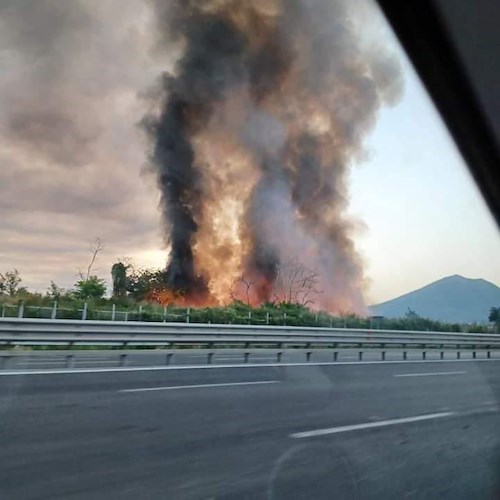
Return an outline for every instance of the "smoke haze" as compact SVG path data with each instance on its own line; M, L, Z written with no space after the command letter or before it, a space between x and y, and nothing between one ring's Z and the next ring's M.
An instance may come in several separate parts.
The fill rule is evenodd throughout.
M173 70L164 74L155 110L143 122L151 141L150 161L160 188L166 240L171 249L167 272L167 286L195 300L224 302L234 282L242 275L253 283L251 294L254 304L274 300L277 274L284 262L297 261L318 274L320 292L314 306L332 311L363 311L363 268L352 241L352 225L346 214L349 196L347 186L349 168L364 156L363 141L374 125L381 105L396 103L402 87L398 61L382 47L375 49L363 41L362 26L354 25L352 11L367 9L366 2L288 0L217 0L155 2L160 45L167 54L175 41L181 53Z
M154 182L141 175L144 159L144 144L136 125L145 112L144 102L137 95L148 87L165 64L150 54L153 41L152 11L147 2L111 0L0 0L0 165L0 265L2 270L18 268L27 286L44 291L51 279L68 288L75 282L78 267L84 266L88 258L88 240L100 235L105 241L107 251L100 257L99 272L106 277L114 259L127 255L141 257L144 249L161 248L157 210L157 196Z
M314 306L334 310L363 310L363 268L352 241L353 222L347 217L349 168L364 157L363 140L374 125L380 106L396 102L401 90L400 66L391 54L367 35L377 15L369 1L236 0L135 0L0 0L0 146L0 242L0 258L4 267L18 267L29 283L44 288L51 278L68 287L86 256L87 241L96 235L104 238L108 252L101 268L109 267L114 258L166 247L170 253L167 268L167 286L197 303L227 302L233 284L241 274L254 283L251 293L254 304L273 299L278 283L277 274L284 262L297 261L321 277ZM147 154L153 176L142 175ZM139 121L149 140L145 143L137 126ZM156 216L159 197L163 221ZM159 191L151 184L155 177Z

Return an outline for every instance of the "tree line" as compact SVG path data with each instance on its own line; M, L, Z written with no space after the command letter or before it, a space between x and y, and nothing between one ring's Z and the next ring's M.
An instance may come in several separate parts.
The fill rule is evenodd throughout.
M288 259L278 268L276 283L269 303L256 306L252 303L252 288L255 283L243 275L235 280L229 291L229 301L226 306L199 308L193 319L203 322L231 322L245 317L255 323L269 322L271 317L288 324L364 328L373 327L380 328L402 330L459 331L464 330L464 325L440 322L421 317L415 312L410 310L401 318L397 319L361 317L349 314L334 317L327 313L314 310L314 298L322 293L318 286L320 276L313 270L309 269L296 259ZM167 305L173 316L180 308L175 298L169 302L160 301L159 292L165 290L166 274L164 270L136 268L129 259L122 259L112 265L111 272L112 292L110 298L106 298L107 290L106 281L97 275L96 261L105 247L101 239L95 238L89 245L90 256L87 265L77 272L78 279L71 290L64 289L52 281L44 294L30 292L22 284L20 273L15 269L0 273L0 303L19 302L41 306L57 300L75 308L75 301L90 301L91 307L103 307L111 303L124 309L131 309L141 304L141 320L154 319L162 314L161 309ZM500 307L491 307L488 319L495 331L500 334ZM468 331L487 332L485 325L467 325Z

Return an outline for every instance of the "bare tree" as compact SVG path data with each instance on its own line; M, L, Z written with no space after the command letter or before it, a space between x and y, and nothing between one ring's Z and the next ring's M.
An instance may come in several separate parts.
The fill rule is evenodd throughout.
M89 249L91 253L91 258L88 266L85 272L81 269L78 270L78 273L81 280L88 281L93 271L97 271L97 268L93 268L95 263L98 255L104 248L104 244L101 238L96 237L91 241L89 243Z
M242 276L234 281L231 285L230 292L230 296L233 301L240 300L240 290L243 289L243 293L245 294L246 300L247 305L250 306L250 293L251 287L256 283L253 281L251 281L246 278L245 275L240 275ZM236 287L239 290L235 290Z
M276 302L283 303L292 303L306 306L314 303L313 297L323 292L319 290L319 274L314 270L307 267L295 258L290 258L280 263L277 268L276 278L273 287L273 297Z

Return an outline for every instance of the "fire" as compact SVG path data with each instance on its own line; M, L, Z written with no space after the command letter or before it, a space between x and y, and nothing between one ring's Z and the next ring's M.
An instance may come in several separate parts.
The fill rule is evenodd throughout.
M163 30L168 25L183 47L174 72L163 79L164 95L158 105L159 113L146 119L153 148L151 156L162 195L166 239L172 250L168 264L166 288L154 297L163 303L222 304L237 298L255 305L281 297L306 302L309 306L334 312L363 312L363 265L354 248L352 226L349 221L347 181L350 165L363 155L363 141L375 122L378 111L399 77L397 62L383 50L368 53L349 15L350 1L332 0L286 2L282 0L207 0L201 3L177 0L176 8L158 21ZM289 287L308 286L308 290L293 290ZM286 272L292 285L284 283ZM289 269L291 261L297 269Z
M213 306L218 303L214 300L209 300L203 295L196 296L195 293L185 297L181 292L172 291L164 288L152 290L144 299L149 302L154 302L166 306L191 307L200 307Z

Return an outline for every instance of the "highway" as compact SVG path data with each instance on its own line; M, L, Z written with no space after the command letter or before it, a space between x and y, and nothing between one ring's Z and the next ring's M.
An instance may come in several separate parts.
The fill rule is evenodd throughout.
M104 371L95 366L88 372L55 373L52 363L45 372L34 366L0 371L0 499L313 499L350 498L371 499L489 499L500 498L500 360L440 360L401 362L360 362L348 360L334 364L311 363L293 366L284 359L281 366L273 362L275 353L268 353L260 366L219 359L211 365L187 366L187 359L161 370L125 367L120 371Z

